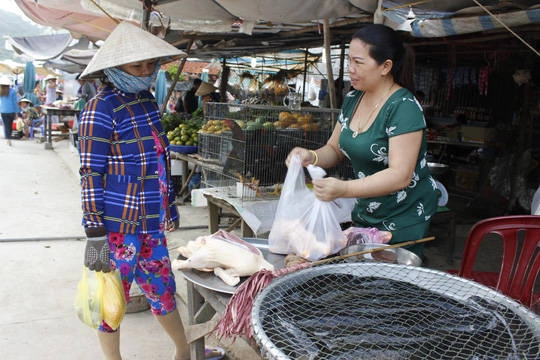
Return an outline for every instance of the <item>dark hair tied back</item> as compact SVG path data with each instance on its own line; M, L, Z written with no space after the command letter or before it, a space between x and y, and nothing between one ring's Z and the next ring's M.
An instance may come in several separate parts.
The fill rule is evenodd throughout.
M369 51L370 55L378 64L382 64L387 60L391 60L393 64L391 72L395 81L402 86L407 88L414 93L414 85L413 81L414 69L414 53L409 47L405 46L400 38L398 33L391 28L381 24L370 24L361 28L355 32L352 38L360 40L369 45Z

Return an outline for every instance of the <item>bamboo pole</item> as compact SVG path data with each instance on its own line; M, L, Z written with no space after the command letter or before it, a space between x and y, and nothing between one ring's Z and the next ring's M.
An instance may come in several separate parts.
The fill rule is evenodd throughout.
M220 93L220 101L223 102L227 102L227 87L229 79L230 72L230 68L227 65L227 60L224 56L222 63L222 69L220 85L219 91Z
M168 91L166 98L165 98L163 103L161 106L161 115L163 116L165 113L167 106L167 104L179 78L185 64L191 48L193 42L194 41L190 40L186 49L186 57L184 57L178 67L178 69L175 77Z
M305 49L304 64L303 78L302 93L302 103L305 99L305 95L307 71L308 63L307 65L308 59L308 48Z
M328 92L330 96L330 108L336 108L336 101L335 86L332 68L331 48L330 33L330 28L328 19L324 19L323 22L324 47L326 58L326 70L328 82Z

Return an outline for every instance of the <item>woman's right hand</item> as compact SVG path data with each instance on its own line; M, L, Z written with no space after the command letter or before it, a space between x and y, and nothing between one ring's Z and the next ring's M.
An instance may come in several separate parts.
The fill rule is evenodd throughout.
M294 155L299 155L301 162L302 167L307 167L307 165L312 164L315 160L315 158L313 154L310 150L300 147L294 147L290 152L287 157L285 162L287 167L289 166L291 159Z

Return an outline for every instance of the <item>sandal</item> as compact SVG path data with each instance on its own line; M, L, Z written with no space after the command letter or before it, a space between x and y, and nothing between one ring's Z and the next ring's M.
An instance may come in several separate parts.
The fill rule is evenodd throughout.
M225 354L225 350L219 347L206 347L205 350L205 360L220 360L224 358Z
M225 350L219 347L205 347L205 360L219 360L224 359L225 355ZM173 355L173 360L175 360L175 358Z

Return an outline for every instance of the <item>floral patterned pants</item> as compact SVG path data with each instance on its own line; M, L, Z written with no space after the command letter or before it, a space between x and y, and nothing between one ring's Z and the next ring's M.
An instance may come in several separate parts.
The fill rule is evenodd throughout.
M126 298L128 302L131 285L134 279L149 302L154 315L164 315L176 309L175 293L177 288L172 270L165 236L144 234L139 235L110 232L108 234L111 251L111 265L113 270L118 268L124 288ZM99 331L110 332L114 331L104 322L100 327Z

